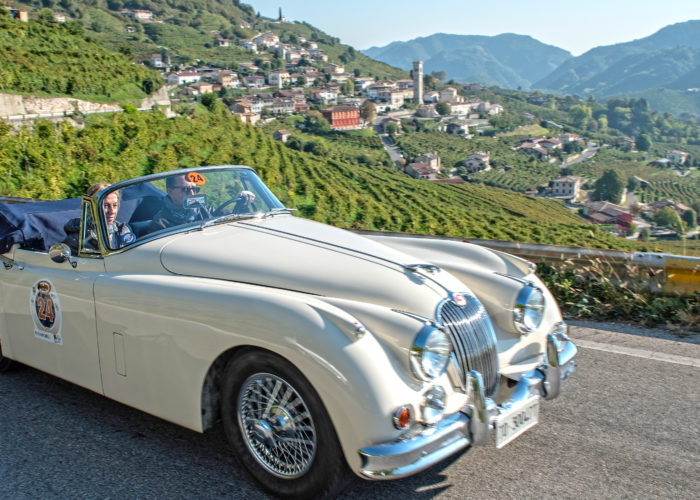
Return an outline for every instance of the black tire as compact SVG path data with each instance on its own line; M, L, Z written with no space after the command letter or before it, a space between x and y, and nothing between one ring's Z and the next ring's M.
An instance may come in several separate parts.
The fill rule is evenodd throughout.
M2 346L0 342L0 374L9 370L14 366L14 362L11 360L7 358L2 355Z
M350 478L350 473L333 426L319 396L302 374L289 362L271 353L260 351L251 351L230 361L226 367L222 400L222 419L225 431L237 458L266 491L282 497L309 498L331 497L340 493ZM260 404L260 395L265 395L266 406Z

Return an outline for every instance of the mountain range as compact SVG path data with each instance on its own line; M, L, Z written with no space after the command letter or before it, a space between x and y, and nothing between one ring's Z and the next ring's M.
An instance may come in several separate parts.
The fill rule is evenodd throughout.
M423 60L425 73L444 70L448 78L460 82L476 82L509 88L536 89L561 94L592 95L598 98L626 95L647 97L653 107L676 107L672 111L700 112L700 92L690 92L686 89L700 87L700 19L667 26L647 37L628 42L594 48L577 57L562 49L542 43L528 36L511 34L492 36L478 36L437 34L404 42L394 42L384 47L373 47L362 52L373 58L401 68L409 68L412 60Z
M394 42L384 47L373 47L361 52L372 58L404 69L410 69L412 61L423 60L425 73L444 70L447 74L447 78L462 82L476 82L508 88L518 88L529 89L534 81L542 79L566 61L573 57L571 53L562 49L542 43L529 36L508 33L495 36L461 35L439 33L433 35L404 42Z

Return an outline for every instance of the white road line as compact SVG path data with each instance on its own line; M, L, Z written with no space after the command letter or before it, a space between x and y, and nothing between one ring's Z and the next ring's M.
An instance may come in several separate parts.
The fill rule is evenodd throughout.
M576 339L572 338L573 342L580 347L626 355L660 361L689 366L700 367L700 359L663 353L640 349L632 348L580 339Z

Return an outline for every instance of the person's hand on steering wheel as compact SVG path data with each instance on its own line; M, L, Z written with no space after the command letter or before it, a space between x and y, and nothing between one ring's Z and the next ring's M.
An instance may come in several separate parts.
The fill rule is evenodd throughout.
M255 199L255 194L250 191L245 190L240 192L238 197L237 200L237 204L241 204L248 205L252 203Z

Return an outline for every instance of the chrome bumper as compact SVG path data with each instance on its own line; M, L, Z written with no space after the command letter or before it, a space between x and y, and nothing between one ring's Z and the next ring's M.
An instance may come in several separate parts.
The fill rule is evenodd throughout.
M556 398L560 393L562 381L575 371L575 364L573 359L577 352L576 346L562 333L548 334L545 361L541 366L526 373L520 379L510 400L498 407L491 398L485 397L482 376L476 371L470 371L467 381L467 387L469 402L461 411L449 416L432 426L427 426L418 434L409 438L360 449L358 453L362 461L361 475L370 479L394 479L411 475L425 469L470 446L482 445L489 441L491 430L498 415L502 412L525 401L535 395L550 399Z

